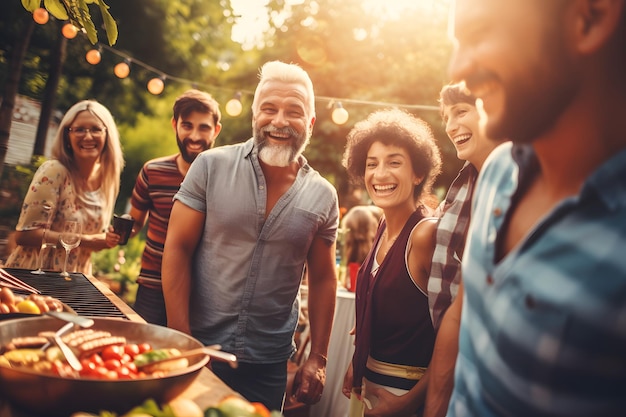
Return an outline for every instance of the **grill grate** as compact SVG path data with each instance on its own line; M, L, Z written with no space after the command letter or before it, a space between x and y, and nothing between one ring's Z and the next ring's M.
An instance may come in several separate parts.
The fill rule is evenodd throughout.
M72 279L71 281L67 281L57 272L47 272L42 275L35 275L30 273L29 270L5 268L6 271L28 284L38 289L42 295L47 295L56 298L74 310L79 315L84 316L129 318L113 303L91 282L83 274L75 273L70 274ZM13 290L16 294L27 295L29 294L18 290Z

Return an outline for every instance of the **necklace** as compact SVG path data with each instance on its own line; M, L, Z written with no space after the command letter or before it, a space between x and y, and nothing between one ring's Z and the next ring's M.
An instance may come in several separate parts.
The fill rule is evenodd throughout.
M385 258L390 249L393 245L398 237L398 235L392 238L389 238L388 231L388 229L386 229L383 234L383 239L384 243L382 244L380 249L381 253L381 259Z

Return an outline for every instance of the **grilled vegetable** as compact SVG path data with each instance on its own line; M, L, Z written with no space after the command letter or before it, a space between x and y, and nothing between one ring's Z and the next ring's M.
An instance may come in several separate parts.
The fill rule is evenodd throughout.
M142 367L147 365L153 362L161 360L175 356L180 355L180 351L176 349L153 349L153 350L145 352L135 356L134 362L137 367Z
M27 366L38 362L44 358L44 352L38 349L15 349L4 353L3 357L8 360L10 364L15 365L23 365Z

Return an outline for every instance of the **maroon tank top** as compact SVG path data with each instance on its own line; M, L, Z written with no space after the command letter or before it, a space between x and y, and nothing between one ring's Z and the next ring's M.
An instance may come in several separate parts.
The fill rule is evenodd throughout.
M435 338L435 334L430 317L427 296L418 288L410 277L406 266L405 255L407 244L412 230L423 217L419 208L410 217L382 263L376 275L372 276L371 272L377 248L386 224L382 223L378 231L371 251L359 270L356 293L356 328L355 353L353 358L354 386L360 388L368 355L383 362L412 366L427 367L431 359Z

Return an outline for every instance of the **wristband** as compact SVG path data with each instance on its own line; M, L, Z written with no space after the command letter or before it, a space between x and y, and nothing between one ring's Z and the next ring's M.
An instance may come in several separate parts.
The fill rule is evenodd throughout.
M327 359L328 360L327 356L317 352L312 352L311 351L310 356L313 355L317 356L323 359L324 363L327 363Z

